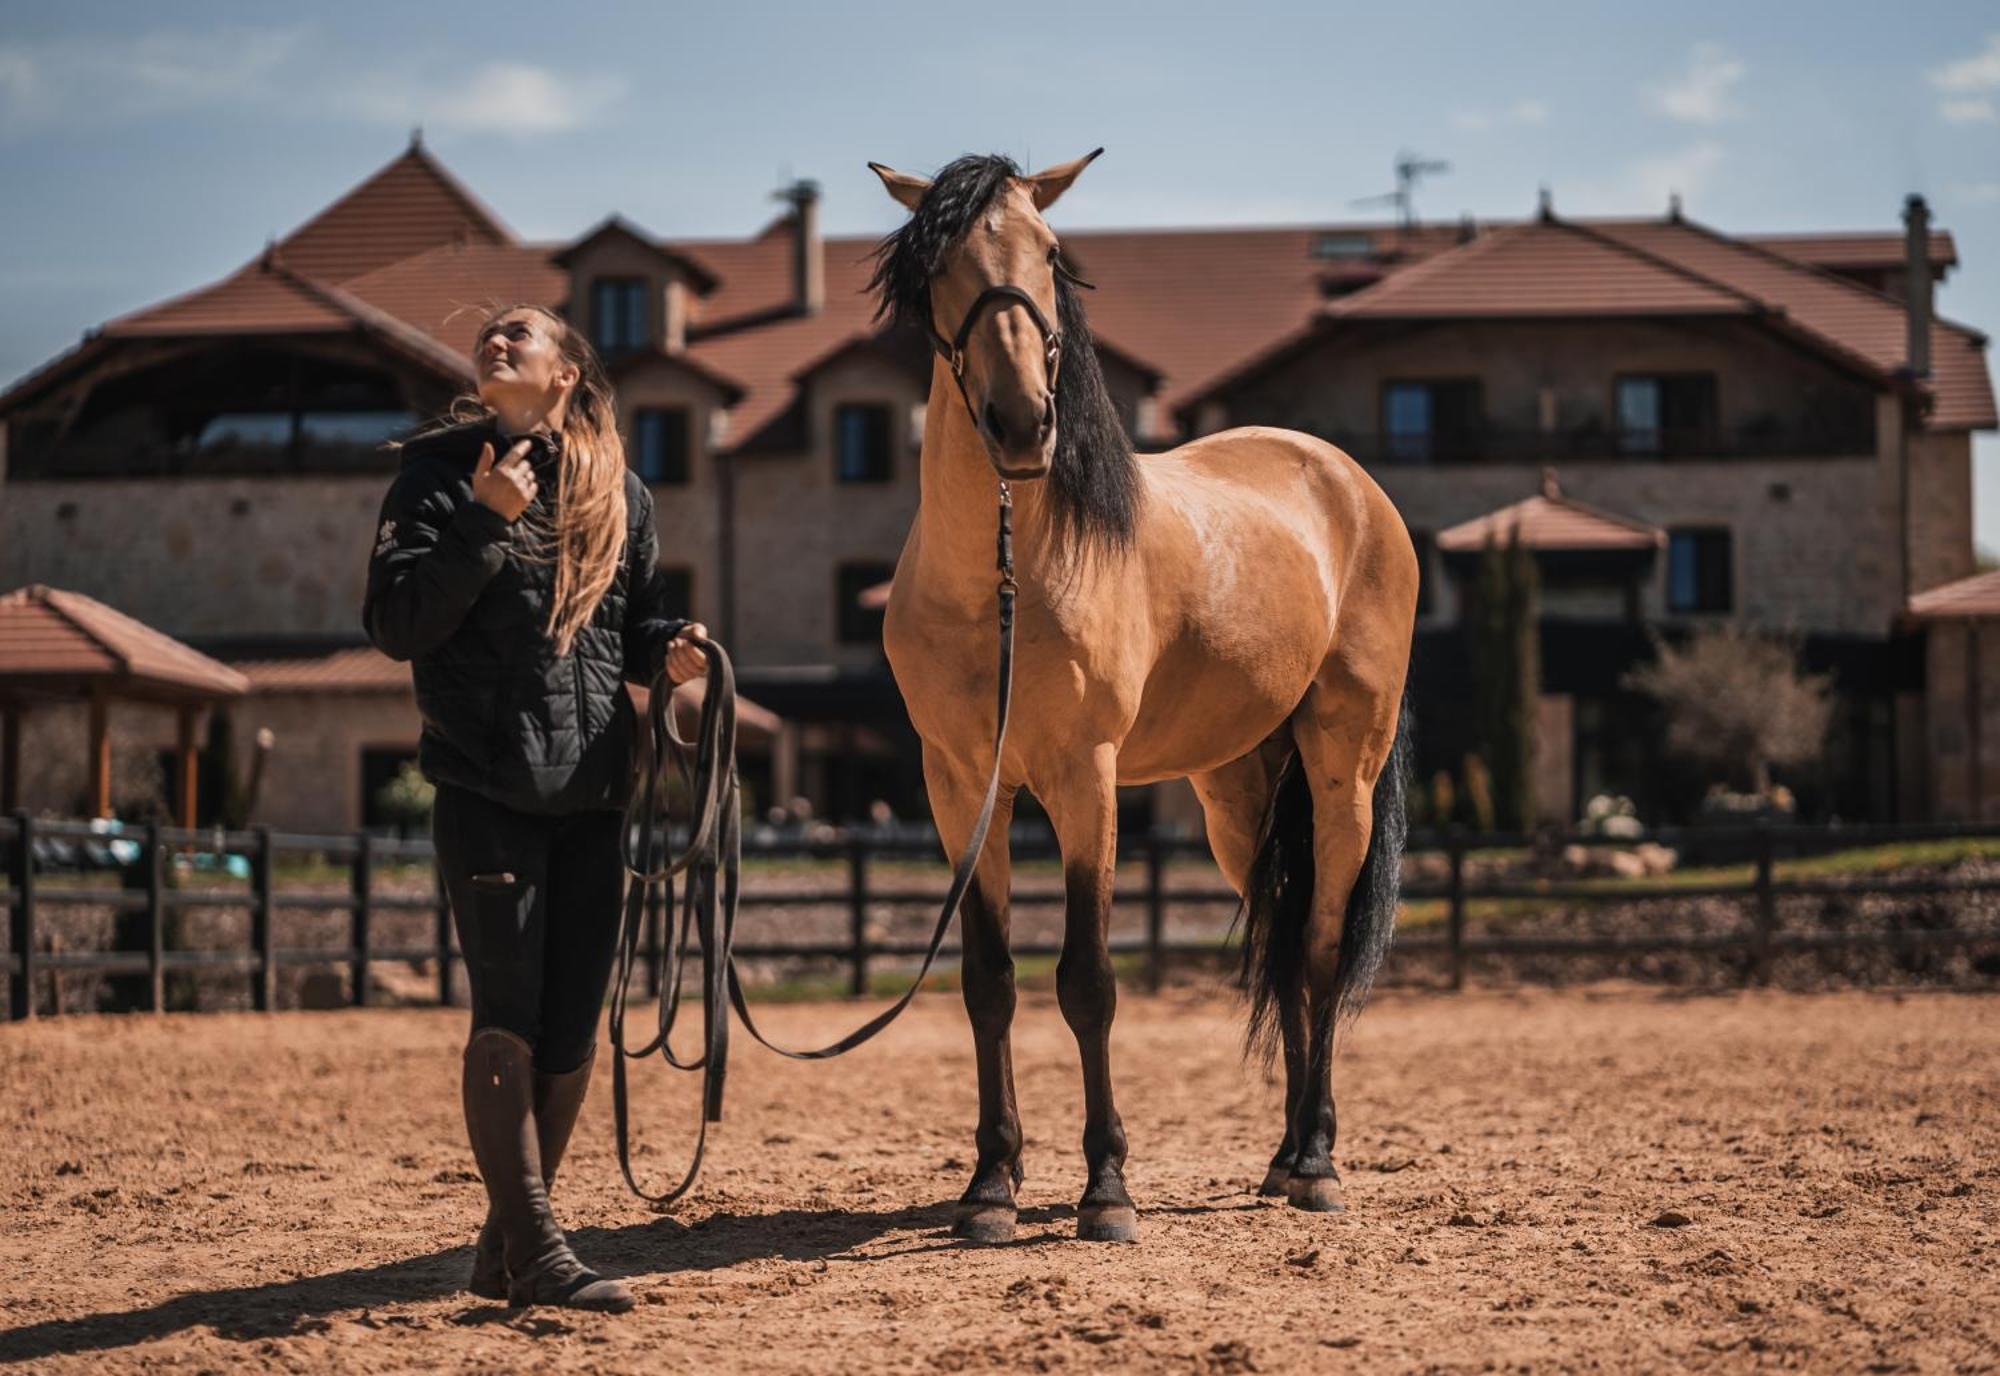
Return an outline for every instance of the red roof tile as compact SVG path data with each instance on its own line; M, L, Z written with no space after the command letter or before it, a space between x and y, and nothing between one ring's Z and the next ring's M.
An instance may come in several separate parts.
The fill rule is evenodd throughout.
M553 264L547 246L479 244L443 244L343 283L346 291L413 325L469 360L479 327L498 309L526 303L555 309L562 305L570 284L568 274Z
M1599 231L1753 298L1832 347L1846 351L1882 375L1892 375L1906 363L1906 313L1902 303L1822 271L1688 222L1610 222ZM1988 428L2000 423L1982 349L1965 327L1936 319L1932 334L1934 408L1928 420L1933 428Z
M0 596L0 681L33 684L38 680L72 683L78 680L101 681L111 692L134 696L209 699L240 696L250 685L241 674L131 617L81 594L34 584Z
M1909 599L1908 611L1914 618L1929 620L1943 620L1959 618L1983 618L2000 616L2000 570L1977 574L1918 593Z
M409 665L395 661L371 646L357 646L311 655L239 660L233 665L249 682L252 693L301 692L408 692L413 689Z
M443 244L456 242L512 245L516 238L500 220L420 145L415 145L279 242L284 259L306 275L338 283Z
M1743 315L1755 308L1744 295L1565 221L1537 221L1501 227L1326 306L1324 314L1332 318L1495 317L1606 315Z
M1665 534L1661 529L1641 521L1607 512L1563 496L1550 474L1538 494L1439 532L1434 541L1438 550L1455 553L1482 550L1489 540L1504 546L1517 536L1524 546L1538 550L1653 550L1665 544Z
M1904 235L1896 233L1847 232L1843 233L1757 234L1737 236L1744 241L1773 251L1795 260L1828 269L1890 269L1904 266L1906 248ZM1952 235L1948 231L1934 230L1929 234L1928 261L1933 268L1958 266L1958 259Z

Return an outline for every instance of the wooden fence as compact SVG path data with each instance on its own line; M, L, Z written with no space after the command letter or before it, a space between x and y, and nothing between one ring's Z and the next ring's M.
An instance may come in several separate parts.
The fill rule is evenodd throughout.
M9 939L4 959L11 1020L32 1016L36 980L51 971L148 977L150 1008L166 1007L166 976L175 971L232 972L246 977L253 1009L276 1007L278 970L288 966L346 967L353 1004L369 1003L372 962L435 962L438 1001L450 1003L456 952L448 903L439 882L425 895L377 893L374 874L382 862L430 862L430 843L358 834L325 836L180 830L152 824L108 836L81 822L46 821L18 815L0 820ZM1442 954L1449 988L1462 988L1469 958L1484 955L1613 955L1659 951L1731 951L1743 955L1747 979L1762 979L1781 952L1840 945L2000 945L2000 929L1959 925L1928 929L1783 931L1779 923L1779 900L1800 896L1880 897L2000 893L2000 877L1868 875L1853 881L1780 880L1777 858L1874 845L1967 838L2000 840L2000 825L1681 830L1629 838L1428 834L1411 836L1411 854L1442 854L1444 880L1404 884L1405 902L1440 901L1446 906L1442 930L1420 929L1398 938L1398 951ZM851 993L867 993L872 961L921 956L922 944L874 939L869 932L871 912L880 906L936 903L938 891L875 885L871 863L879 858L944 864L934 840L855 835L835 841L745 844L745 858L802 858L843 862L846 882L839 890L783 891L745 883L743 909L845 904L846 940L803 944L739 943L738 954L750 958L816 958L843 961ZM1632 847L1648 841L1713 853L1718 847L1749 856L1749 876L1737 882L1474 881L1467 860L1478 851L1573 844ZM1742 926L1722 934L1666 930L1639 936L1468 935L1467 906L1480 900L1521 899L1550 904L1706 899L1744 900L1749 912ZM1115 901L1144 907L1143 935L1114 937L1113 952L1142 956L1148 986L1157 990L1169 956L1217 954L1224 933L1170 941L1166 915L1173 904L1234 904L1235 896L1211 869L1201 886L1169 883L1169 861L1184 856L1207 858L1205 842L1147 834L1125 840L1123 855L1143 861L1143 883L1117 890ZM41 949L37 919L59 906L143 913L144 949L53 951ZM137 846L136 858L102 873L119 876L118 887L46 886L37 846L107 847L115 840ZM247 949L182 951L165 945L168 912L221 908L249 913ZM350 933L344 948L281 945L274 917L279 909L347 913ZM169 855L239 856L248 862L248 886L192 888L166 882ZM346 893L279 891L273 883L279 857L310 856L347 868ZM430 913L432 940L422 945L385 946L374 939L376 915L397 910ZM650 993L659 992L665 917L656 889L642 946ZM1060 905L1062 892L1016 889L1013 906ZM1055 857L1048 840L1016 840L1017 861ZM1056 956L1057 944L1027 942L1014 947L1019 956Z

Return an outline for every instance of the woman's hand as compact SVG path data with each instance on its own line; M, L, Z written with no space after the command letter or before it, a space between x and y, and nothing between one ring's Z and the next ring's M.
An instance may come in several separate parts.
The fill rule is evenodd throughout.
M472 491L475 501L491 509L510 522L518 519L536 497L538 485L527 456L531 441L525 438L516 442L496 464L493 444L484 444L472 481Z
M665 659L665 667L671 683L676 686L706 674L707 655L688 640L686 636L708 637L707 627L700 623L692 623L668 644Z

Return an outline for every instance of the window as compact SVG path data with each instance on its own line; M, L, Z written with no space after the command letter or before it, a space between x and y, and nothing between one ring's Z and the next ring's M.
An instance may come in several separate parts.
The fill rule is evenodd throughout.
M836 476L841 482L888 482L892 477L892 408L885 404L841 404L834 409Z
M1667 605L1672 613L1711 613L1731 611L1733 603L1732 538L1728 529L1682 529L1669 533Z
M836 623L840 644L881 644L884 607L863 605L863 594L894 578L895 565L883 563L842 564L836 571Z
M692 570L685 566L661 564L656 568L661 587L661 604L665 615L672 618L693 619Z
M1639 455L1668 455L1696 453L1713 447L1716 437L1717 395L1714 374L1626 376L1615 380L1615 398L1620 453Z
M689 478L691 439L691 416L686 407L640 409L635 413L633 429L633 468L648 485L688 483Z
M1382 406L1386 459L1399 463L1455 462L1473 458L1481 422L1480 384L1476 378L1429 381L1397 381L1384 384Z
M1430 613L1433 605L1433 597L1431 568L1433 561L1434 543L1432 533L1428 531L1410 531L1418 563L1419 581L1416 615L1420 618Z
M599 278L592 283L592 325L593 343L600 352L611 353L642 347L647 340L647 318L644 280L635 278Z
M1364 232L1331 232L1318 235L1314 240L1313 253L1316 258L1334 260L1349 260L1370 258L1374 252L1372 235Z

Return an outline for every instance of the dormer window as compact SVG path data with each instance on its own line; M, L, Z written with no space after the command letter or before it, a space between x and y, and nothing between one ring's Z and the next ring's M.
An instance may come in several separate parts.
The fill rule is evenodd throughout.
M608 354L628 351L643 347L647 340L646 285L641 278L598 278L592 282L592 342L599 352Z

